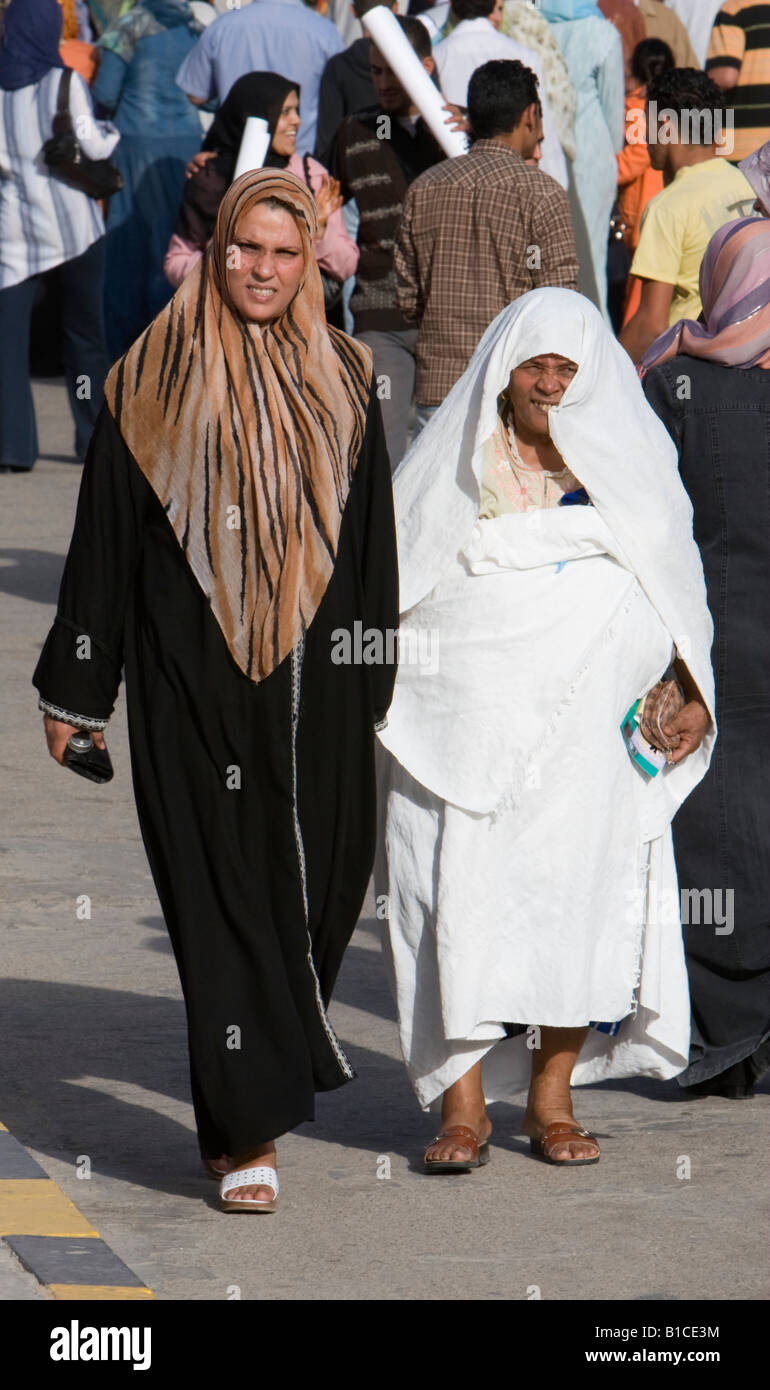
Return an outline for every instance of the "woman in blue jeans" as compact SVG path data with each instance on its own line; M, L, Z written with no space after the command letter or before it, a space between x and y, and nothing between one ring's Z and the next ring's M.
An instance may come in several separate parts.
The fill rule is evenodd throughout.
M51 135L63 66L59 53L63 11L56 0L12 0L7 10L0 47L0 469L4 472L30 471L37 459L38 443L29 367L30 320L41 276L58 267L62 300L62 347L70 406L75 424L75 453L82 462L103 400L103 383L109 367L103 327L104 223L98 202L52 176L39 156L43 145ZM90 158L108 158L119 139L118 132L108 124L94 121L87 85L74 71L71 76L70 110L83 152Z

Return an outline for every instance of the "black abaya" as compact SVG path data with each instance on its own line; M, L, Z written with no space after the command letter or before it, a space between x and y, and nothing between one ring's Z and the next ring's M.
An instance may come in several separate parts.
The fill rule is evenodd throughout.
M718 1076L729 1094L749 1093L753 1081L770 1063L767 1044L770 1030L770 612L770 371L727 367L681 354L649 370L644 380L645 393L677 445L681 478L694 506L694 535L700 549L715 632L712 656L716 686L717 744L709 771L685 802L672 823L680 890L718 892L715 921L691 920L683 925L693 1016L690 1066L678 1079L681 1085L703 1085Z
M255 685L239 670L158 500L129 452L107 407L100 416L84 471L75 528L62 582L58 611L33 679L43 699L73 714L105 719L111 712L124 664L134 787L142 834L179 968L187 1009L192 1089L201 1151L208 1156L243 1153L314 1117L314 1091L334 1089L355 1075L326 1017L326 1005L366 891L375 843L374 723L384 715L392 695L395 665L334 664L335 629L398 628L396 548L390 475L377 399L371 395L365 435L346 505L332 578L304 640L268 678ZM90 636L90 659L79 656L82 635Z

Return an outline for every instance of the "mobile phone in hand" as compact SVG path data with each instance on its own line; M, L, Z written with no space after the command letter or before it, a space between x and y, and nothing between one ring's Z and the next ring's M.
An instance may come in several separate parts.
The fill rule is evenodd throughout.
M79 731L68 740L64 757L65 765L81 776L98 783L105 783L112 779L114 772L108 750L96 747L90 734L85 731Z

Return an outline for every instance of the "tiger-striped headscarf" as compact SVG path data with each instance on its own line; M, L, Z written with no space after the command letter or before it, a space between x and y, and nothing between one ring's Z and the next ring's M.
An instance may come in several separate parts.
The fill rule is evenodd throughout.
M193 573L207 597L236 664L255 683L269 675L300 640L319 607L334 567L342 517L362 441L372 373L370 350L326 325L322 284L315 257L316 213L312 193L296 176L283 170L265 169L244 174L229 189L222 201L212 242L200 266L189 275L166 308L111 371L105 387L107 402L125 441L162 504ZM227 290L227 248L233 243L238 219L258 201L277 196L293 206L303 245L305 272L298 292L282 316L266 326L247 323L235 310Z

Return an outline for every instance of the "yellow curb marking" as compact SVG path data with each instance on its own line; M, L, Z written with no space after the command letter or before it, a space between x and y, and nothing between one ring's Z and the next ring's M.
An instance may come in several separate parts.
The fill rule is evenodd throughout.
M32 1235L99 1238L99 1234L52 1179L17 1179L13 1180L0 1180L0 1236L13 1235Z
M38 1235L56 1237L101 1238L98 1232L52 1179L29 1179L0 1180L0 1237L8 1235ZM40 1287L50 1290L57 1301L138 1301L155 1300L156 1296L151 1289L143 1286L127 1286L83 1285L51 1283ZM10 1132L0 1120L0 1132Z
M43 1286L49 1289L57 1300L126 1301L155 1299L153 1292L147 1287L59 1284L55 1283Z

